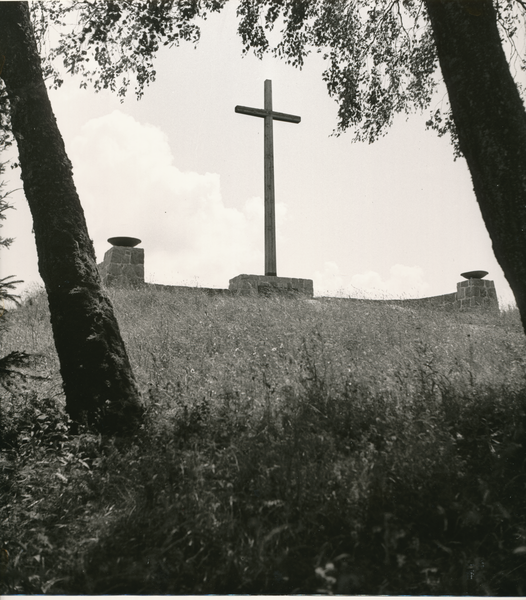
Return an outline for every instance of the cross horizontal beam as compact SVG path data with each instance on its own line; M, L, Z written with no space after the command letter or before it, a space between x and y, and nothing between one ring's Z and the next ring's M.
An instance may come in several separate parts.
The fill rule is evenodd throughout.
M264 109L260 109L238 105L234 108L236 113L244 114L263 118L271 116L273 120L295 123L300 123L302 117L274 111L268 111Z

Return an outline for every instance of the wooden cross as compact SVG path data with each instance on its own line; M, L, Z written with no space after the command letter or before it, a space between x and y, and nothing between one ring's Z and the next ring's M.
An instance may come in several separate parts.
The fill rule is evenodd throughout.
M277 276L276 255L275 208L274 171L273 140L273 120L295 123L299 123L302 119L298 116L272 111L272 80L264 80L264 109L259 109L242 106L235 106L234 112L264 118L264 181L265 191L264 195L265 207L265 275L272 276Z

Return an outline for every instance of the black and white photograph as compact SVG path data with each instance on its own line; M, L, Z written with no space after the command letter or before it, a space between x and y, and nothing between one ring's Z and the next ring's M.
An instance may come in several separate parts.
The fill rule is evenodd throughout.
M526 1L515 0L0 0L0 595L164 595L526 596Z

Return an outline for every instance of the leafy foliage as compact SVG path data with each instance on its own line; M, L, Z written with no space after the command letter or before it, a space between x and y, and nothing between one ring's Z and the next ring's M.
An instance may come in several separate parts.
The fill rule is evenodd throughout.
M268 51L301 69L312 50L321 53L327 65L323 75L329 93L338 103L338 134L353 127L356 140L372 142L385 134L395 115L430 109L427 125L440 135L451 134L458 154L455 129L449 105L439 84L441 80L435 48L424 2L420 0L325 0L240 0L237 11L239 19L238 31L246 53L252 50L259 58ZM177 46L182 40L197 43L200 33L198 19L225 6L226 0L137 2L119 1L102 3L76 2L65 6L62 1L32 3L39 39L48 41L51 48L46 61L46 71L56 85L61 85L62 77L52 65L59 58L66 72L82 74L84 87L91 82L97 90L108 88L124 96L131 83L130 76L134 74L136 81L135 92L140 98L145 87L155 79L154 58L160 46ZM526 66L526 58L518 46L518 34L524 26L525 7L523 3L508 0L497 4L497 18L512 66L520 73ZM60 30L58 43L50 39L50 26ZM476 10L475 3L462 0L466 11Z
M66 4L60 0L33 2L32 8L37 38L44 44L53 34L50 28L59 28L61 32L57 43L51 45L49 53L45 53L44 75L52 80L55 87L59 87L63 81L62 76L54 66L55 59L60 58L66 73L83 75L83 88L92 83L96 90L108 89L124 97L131 82L130 77L135 76L136 80L135 92L139 98L146 87L156 79L153 59L161 46L176 46L182 41L197 42L199 38L199 28L194 21L197 16L206 17L206 11L219 9L227 0L208 0L203 2L167 0L134 2L123 0L107 2L73 2Z
M327 64L323 77L330 95L338 102L338 133L354 127L357 140L372 142L385 133L396 114L431 109L428 127L435 129L440 136L450 132L458 154L458 146L452 115L447 101L438 98L440 77L436 52L424 2L417 0L379 0L373 3L363 0L344 1L310 0L305 2L268 0L264 2L241 0L238 12L241 18L239 32L243 40L245 52L252 50L259 56L268 51L294 65L301 67L309 53L314 49L322 54ZM526 57L520 55L516 45L517 32L524 23L524 5L509 1L498 3L498 19L513 61L524 68ZM272 47L267 35L277 24L281 27L279 41ZM471 10L470 2L465 2L465 10Z
M16 294L12 294L11 291L14 290L17 284L24 283L20 280L13 281L13 276L8 276L0 279L0 300L8 300L19 304L20 297Z
M148 403L144 428L135 438L114 440L86 432L69 435L43 295L36 295L13 312L12 325L2 344L4 354L23 343L41 362L32 367L42 377L1 392L2 423L8 423L1 453L0 519L7 559L1 593L105 594L258 593L523 595L525 590L526 516L523 503L526 405L524 339L517 313L446 313L345 300L321 301L208 297L204 294L146 290L112 291L123 334Z
M0 221L4 221L6 218L5 212L13 207L8 202L8 197L11 192L5 192L6 182L0 179ZM9 133L7 132L2 133L1 124L0 125L0 147L4 148L9 142ZM13 239L0 236L0 247L8 248L13 241ZM6 166L6 162L0 162L0 178L5 174ZM3 226L0 222L0 228Z
M339 131L345 131L350 126L358 126L357 139L371 141L377 139L391 123L395 114L429 106L436 82L433 76L437 67L437 61L425 11L421 2L377 2L373 4L366 2L279 2L257 3L248 0L240 3L239 12L241 19L239 29L246 51L252 48L258 56L268 50L296 66L302 66L311 49L316 48L321 52L328 65L323 75L330 95L338 100ZM264 23L267 30L272 30L276 23L282 23L281 40L271 49L263 28L259 23Z
M0 78L0 148L3 152L12 145L13 140L10 128L9 109L9 105L3 81ZM8 202L8 197L13 191L5 191L6 185L4 178L9 161L0 161L0 228L3 226L1 222L6 219L6 211L14 207ZM11 293L17 284L22 283L21 280L14 281L12 275L0 279L0 303L2 307L5 300L18 303L20 297ZM11 238L6 238L0 235L0 247L7 248L15 241ZM5 310L2 308L0 315L0 321Z
M5 325L6 310L4 304L5 300L19 304L19 296L13 293L17 284L24 283L20 280L13 280L14 276L7 276L0 279L0 327ZM7 218L5 212L13 207L7 201L10 192L5 192L5 181L0 180L0 222ZM10 134L8 129L6 123L2 123L2 110L0 107L0 147L4 148L10 144ZM14 239L0 236L0 247L8 248ZM0 162L0 178L4 175L6 168L6 162ZM0 89L0 99L2 94ZM0 223L0 229L2 224Z

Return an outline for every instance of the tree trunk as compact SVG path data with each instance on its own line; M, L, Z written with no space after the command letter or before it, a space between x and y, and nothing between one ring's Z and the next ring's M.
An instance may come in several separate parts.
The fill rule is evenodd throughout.
M75 422L83 422L103 433L129 433L139 424L142 412L139 392L109 299L102 288L92 243L89 237L84 215L73 180L71 166L50 103L42 75L41 64L26 2L0 2L0 63L4 65L0 75L4 81L9 98L12 131L17 142L24 189L32 214L40 274L47 290L54 339L59 359L68 413Z
M491 0L425 0L432 27L443 77L447 87L454 120L458 133L460 147L469 167L477 200L492 243L495 255L514 293L521 316L523 326L526 332L526 111L510 71L498 31L496 13Z

